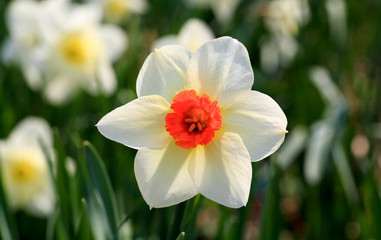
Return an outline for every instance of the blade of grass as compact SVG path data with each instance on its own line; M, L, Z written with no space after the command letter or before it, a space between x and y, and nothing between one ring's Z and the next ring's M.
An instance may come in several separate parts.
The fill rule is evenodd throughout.
M182 202L177 205L176 208L173 220L167 236L167 239L170 240L175 239L175 238L180 231L181 233L181 224L182 220L184 217L185 210L187 202Z
M81 200L81 206L79 218L76 231L75 238L76 239L80 240L93 239L92 234L91 236L90 224L88 220L88 216L87 209L86 201L83 197Z
M186 232L187 234L187 239L194 239L196 223L198 212L202 204L203 198L200 194L196 195L192 200L188 200L185 211L184 217L181 224L180 229Z
M185 238L185 232L181 232L176 239L177 240L184 240Z
M74 208L74 203L71 199L71 194L68 194L68 190L71 190L70 179L65 165L66 161L66 155L61 143L59 136L58 131L54 131L54 148L56 152L56 185L58 196L59 205L61 209L61 214L63 222L64 228L67 229L68 235L70 238L74 238L75 234L75 229L74 212L73 214Z
M49 172L56 198L57 198L57 206L55 211L53 215L49 220L47 228L47 232L46 239L60 239L65 240L70 239L67 226L66 227L64 217L61 212L64 211L63 207L61 204L61 196L63 193L67 193L67 191L63 192L59 190L58 183L58 178L55 177L55 170L53 164L53 160L51 152L48 150L46 145L40 140L40 145L44 153ZM60 162L60 157L57 157L57 161ZM69 212L71 209L70 204L68 208ZM58 139L55 139L55 143L56 141Z
M93 189L94 193L93 197L97 197L100 202L101 206L100 207L104 208L105 217L107 218L107 223L109 226L110 233L113 235L109 237L115 238L117 235L118 226L117 223L119 219L117 215L117 211L116 200L114 192L111 186L111 183L105 167L101 158L95 148L91 144L90 142L86 141L84 142L85 150L85 154L86 164Z
M269 169L271 178L268 186L267 187L264 203L263 212L261 213L260 234L259 239L261 240L274 239L278 239L279 228L279 224L280 208L279 210L280 200L279 184L280 178L280 171L276 165L272 164Z
M3 187L2 178L2 176L0 176L0 238L3 239L19 239L16 229L15 221L9 211L9 207ZM2 171L1 168L1 164L0 165L0 172ZM1 160L0 158L0 164Z

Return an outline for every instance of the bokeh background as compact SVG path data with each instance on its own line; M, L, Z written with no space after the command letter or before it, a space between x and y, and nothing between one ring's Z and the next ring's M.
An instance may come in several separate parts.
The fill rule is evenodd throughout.
M51 104L41 92L30 88L18 61L0 63L0 139L6 139L18 123L29 115L44 118L54 130L55 163L52 167L56 200L54 210L47 216L37 217L21 209L14 209L9 206L4 187L0 192L0 239L116 239L174 239L183 231L186 239L381 239L381 24L381 2L377 0L356 1L352 0L266 0L235 0L231 6L228 0L192 1L178 0L156 1L146 1L146 9L139 13L128 13L116 22L102 17L102 22L119 26L127 35L128 47L112 65L118 83L114 93L92 95L80 89L68 101L59 105ZM105 138L97 131L95 124L108 112L136 98L135 84L140 68L159 37L179 34L184 23L191 18L198 18L207 25L216 37L230 36L242 42L248 50L255 76L254 89L267 94L276 100L288 118L288 133L282 147L274 154L263 161L252 163L253 176L248 206L238 209L230 209L199 196L179 205L161 209L149 209L139 192L133 170L135 151ZM3 45L9 38L11 30L7 21L8 8L14 1L0 0L0 41ZM228 8L221 12L217 7L225 4ZM74 1L84 6L84 1Z

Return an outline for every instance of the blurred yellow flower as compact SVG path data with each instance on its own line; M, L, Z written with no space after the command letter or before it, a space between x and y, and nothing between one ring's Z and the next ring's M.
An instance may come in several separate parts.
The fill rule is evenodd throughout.
M40 142L45 145L50 153L52 153L52 136L49 125L43 119L32 117L28 117L18 124L12 132L7 140L0 142L0 152L1 174L4 187L10 206L15 209L23 209L31 214L39 216L44 216L50 214L54 206L54 196L47 161L41 148Z
M106 137L138 150L135 160L135 173L140 190L147 204L152 207L165 207L187 200L198 193L225 206L236 208L246 205L249 195L252 175L251 162L263 159L277 150L284 140L287 122L286 116L276 102L267 95L251 90L254 80L254 75L246 48L238 41L229 37L223 37L207 42L193 53L184 47L172 45L163 47L149 55L141 68L137 81L137 90L138 98L110 112L99 121L97 125L99 131Z

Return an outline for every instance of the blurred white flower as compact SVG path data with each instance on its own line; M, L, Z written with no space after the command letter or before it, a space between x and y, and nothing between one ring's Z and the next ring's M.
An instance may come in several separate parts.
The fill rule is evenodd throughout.
M40 143L44 144L49 152L53 152L52 134L49 126L44 119L33 117L28 117L19 123L5 141L0 141L0 153L1 175L5 191L9 201L10 206L14 209L23 209L32 214L38 216L45 216L51 213L54 207L54 197L52 185L46 158L41 148Z
M153 45L153 49L158 49L164 46L171 45L182 45L184 46L193 52L195 52L200 46L206 42L211 40L215 37L212 31L206 23L198 19L193 18L188 20L182 27L178 35L169 35L161 37L156 40Z
M266 35L261 38L260 42L260 50L261 68L265 71L269 73L275 71L279 67L286 68L292 61L298 52L299 46L296 40L292 36L282 35Z
M110 22L119 22L124 18L130 14L130 13L141 14L145 13L148 7L148 4L146 0L95 0L97 1L102 5L105 19Z
M45 89L45 94L48 100L54 104L60 104L68 100L73 93L78 88L82 88L91 94L96 95L102 93L108 95L114 92L116 85L116 79L112 65L112 61L118 59L125 49L127 45L127 41L126 34L119 28L113 25L100 25L102 14L98 4L87 4L70 7L65 20L60 23L58 28L51 32L52 36L48 45L48 55L44 71L47 85Z
M238 6L241 1L242 0L186 0L188 4L192 6L203 7L210 7L212 10L218 21L225 23L230 21L234 15Z
M8 28L10 29L11 37L4 47L3 59L9 62L12 58L19 61L25 74L28 83L32 89L42 89L48 101L53 104L61 104L68 100L79 87L94 95L102 93L107 95L113 93L117 84L112 64L124 51L127 46L127 36L121 29L113 25L101 25L102 11L100 4L73 5L67 0L49 0L38 2L27 0L17 0L11 4L9 9Z
M268 2L264 18L264 22L270 34L261 38L260 45L261 68L267 72L272 72L279 67L287 67L295 57L299 49L298 41L294 38L299 34L299 29L309 21L310 13L307 0L275 0Z
M271 97L250 89L255 79L247 50L239 41L229 37L222 37L207 42L193 53L184 47L172 45L163 47L149 55L141 68L137 81L137 90L138 98L108 113L97 124L98 129L105 137L138 150L134 165L138 186L147 204L152 207L166 207L186 200L199 193L210 199L228 207L237 208L247 205L252 177L251 162L259 161L275 152L283 142L286 133L287 119L280 107Z
M19 63L28 84L32 89L36 90L42 86L42 64L46 56L46 52L44 48L50 31L55 28L56 23L55 19L63 18L63 10L66 4L66 0L49 0L42 2L38 2L31 0L17 0L11 2L6 11L6 22L10 36L4 43L2 47L2 61L7 64L14 62ZM48 25L47 23L47 19L51 19Z
M264 21L268 29L274 33L272 34L278 34L289 35L294 36L298 34L299 28L308 22L310 17L310 13L307 0L274 0L269 2L266 15Z

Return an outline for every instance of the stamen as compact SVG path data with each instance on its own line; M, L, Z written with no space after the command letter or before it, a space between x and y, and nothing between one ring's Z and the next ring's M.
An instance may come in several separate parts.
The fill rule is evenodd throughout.
M192 123L189 128L188 131L191 132L196 128L196 123Z
M197 127L198 131L202 131L202 124L199 122L197 122Z
M209 97L205 94L198 96L195 90L187 90L179 93L175 96L171 105L172 112L168 113L165 119L166 121L166 129L175 140L176 138L176 145L187 149L196 147L198 145L205 145L209 144L214 136L214 132L220 128L222 123L222 118L221 113L216 101L211 101Z
M186 123L189 123L190 124L195 122L193 118L187 118L183 121Z

